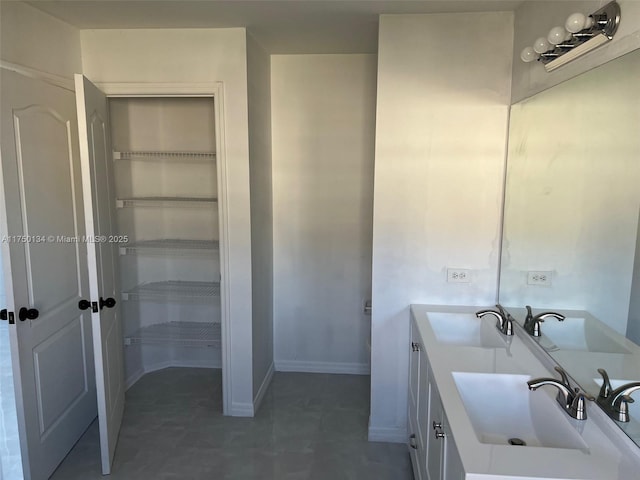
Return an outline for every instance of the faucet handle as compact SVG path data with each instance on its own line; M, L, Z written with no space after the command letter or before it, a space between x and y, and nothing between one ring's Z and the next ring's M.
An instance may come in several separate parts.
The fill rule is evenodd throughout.
M574 414L574 418L581 420L587 420L586 400L594 401L596 399L579 388L577 386L574 390L575 394L570 408Z
M513 336L513 317L507 312L504 309L501 304L496 304L496 307L504 319L499 328L501 332L507 336Z
M530 323L533 319L532 311L532 307L530 305L526 305L527 314L525 319L524 322L524 327L528 327Z
M609 397L613 389L612 388L609 377L605 369L601 368L596 369L603 378L603 383L600 389L599 394L599 398L605 399Z
M505 319L505 323L504 321L502 332L507 336L512 336L514 335L513 328L513 318L509 315L507 313L507 317Z
M635 400L628 395L624 395L618 399L617 404L613 406L618 416L618 421L625 422L629 422L629 403L633 403Z
M568 387L571 388L571 387L566 371L561 367L556 365L555 369L560 375L563 384Z

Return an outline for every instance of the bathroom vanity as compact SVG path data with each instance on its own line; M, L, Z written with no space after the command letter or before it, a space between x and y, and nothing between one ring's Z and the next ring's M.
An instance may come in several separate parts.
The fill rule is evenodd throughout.
M529 478L562 479L625 480L636 478L640 465L640 450L593 401L586 401L587 419L582 421L572 418L556 400L558 390L545 385L531 392L526 381L553 377L560 381L551 358L531 344L522 328L514 324L515 336L506 336L496 328L496 318L490 315L478 319L475 314L481 307L412 305L411 310L411 327L408 416L408 445L416 480L501 479Z

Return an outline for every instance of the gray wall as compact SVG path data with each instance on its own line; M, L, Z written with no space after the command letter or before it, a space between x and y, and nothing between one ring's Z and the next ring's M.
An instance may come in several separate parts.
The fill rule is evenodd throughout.
M370 297L376 77L376 57L372 55L273 55L272 60L273 179L274 197L274 292L275 360L276 370L348 373L368 373L370 317L363 315L363 301Z

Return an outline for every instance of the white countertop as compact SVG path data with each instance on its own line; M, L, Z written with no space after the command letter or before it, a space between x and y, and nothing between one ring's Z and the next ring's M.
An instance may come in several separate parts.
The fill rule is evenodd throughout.
M486 348L439 344L428 320L428 312L472 313L484 307L468 306L411 305L411 315L415 320L422 340L455 442L469 480L485 480L494 476L503 480L512 479L524 480L528 478L600 480L628 480L640 478L640 449L615 427L607 416L592 402L587 402L588 420L578 421L566 416L589 448L580 450L561 448L527 447L482 443L477 437L455 383L452 372L498 373L530 375L534 378L541 377L559 377L556 373L549 370L519 337L523 333L519 331L512 337L504 337L506 348ZM530 394L535 395L557 393L550 389L540 389ZM488 316L477 321L495 323L495 317Z

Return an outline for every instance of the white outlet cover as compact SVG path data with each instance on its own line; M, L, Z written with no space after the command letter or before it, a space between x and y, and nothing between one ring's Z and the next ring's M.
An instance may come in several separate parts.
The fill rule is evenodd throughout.
M447 268L447 283L471 283L471 270L467 269L455 268Z
M552 286L552 279L553 271L527 271L527 285L546 286Z

